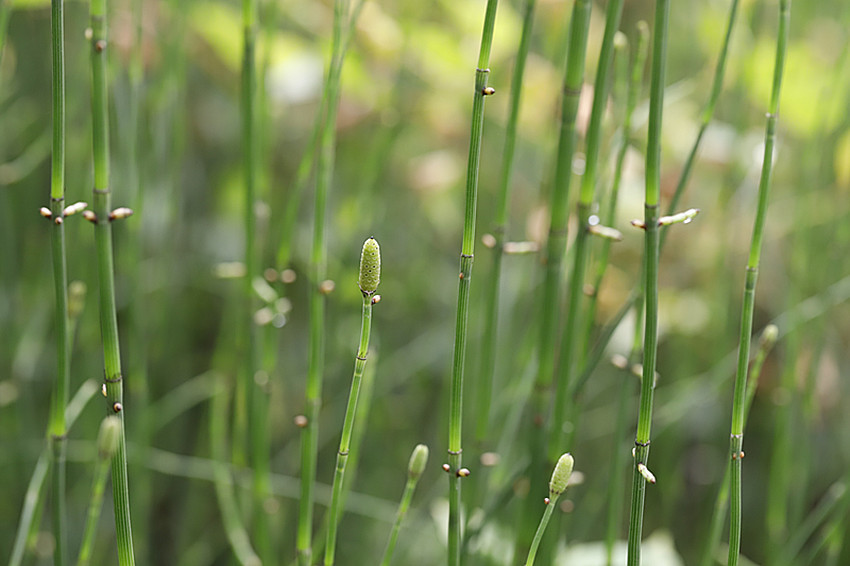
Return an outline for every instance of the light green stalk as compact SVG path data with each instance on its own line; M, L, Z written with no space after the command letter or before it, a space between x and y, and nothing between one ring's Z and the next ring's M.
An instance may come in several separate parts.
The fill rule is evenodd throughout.
M45 445L36 463L24 497L24 501L8 566L20 566L23 560L27 538L35 522L36 511L43 499L43 491L50 460L50 445ZM99 391L97 383L91 379L82 384L68 404L65 413L65 422L68 429L70 429L85 406Z
M578 228L573 253L574 265L570 277L566 322L562 336L555 400L552 423L552 434L549 440L549 457L555 458L564 444L566 421L576 416L572 400L568 398L569 385L575 380L574 368L576 355L575 346L581 339L577 336L581 320L581 305L587 256L591 209L595 195L596 175L604 111L608 98L609 72L613 56L613 45L622 12L623 0L611 0L607 8L605 29L595 81L591 115L587 132L585 172L583 176L577 206Z
M109 464L117 449L121 426L120 418L113 416L107 416L101 423L98 438L98 459L96 463L91 497L80 550L78 557L77 566L86 566L90 563L98 521L101 513L103 496L109 468Z
M52 0L51 4L53 135L51 169L50 209L52 216L52 253L54 278L57 364L55 387L51 404L51 414L48 434L52 453L53 531L56 546L54 552L54 564L61 566L66 564L67 551L66 500L66 456L68 428L65 421L65 412L69 397L70 375L70 347L67 290L67 265L64 228L65 184L65 73L64 50L64 0Z
M526 566L532 566L535 560L536 554L544 533L552 514L553 510L557 505L557 500L567 487L568 481L574 466L574 462L573 458L569 453L565 453L559 458L552 475L549 486L549 498L546 499L546 508L540 522L531 545L526 562Z
M730 5L725 35L715 70L710 95L702 114L700 128L689 154L684 164L675 190L668 208L668 214L673 214L677 209L682 195L690 177L690 173L703 137L713 116L717 101L722 90L729 45L737 14L738 0L732 0ZM668 229L663 228L661 238L661 246L665 242Z
M121 566L126 566L135 564L133 548L124 425L123 388L116 312L111 222L111 189L109 185L109 142L107 85L106 76L107 23L106 0L92 0L91 4L92 118L94 176L93 205L100 291L100 312L104 359L104 377L107 395L107 411L118 416L122 423L118 449L112 461L112 478L114 509L119 561Z
M731 465L726 465L720 489L717 495L706 542L699 566L711 566L714 562L714 552L720 540L722 529L725 523L729 500ZM778 337L778 327L770 323L762 332L758 350L752 364L747 385L745 411L744 417L745 425L756 392L762 368L767 356L775 344Z
M326 260L327 253L325 228L327 196L332 177L335 154L336 122L339 98L342 57L342 32L344 24L349 20L349 0L335 0L334 23L331 58L329 62L326 87L328 94L328 105L326 119L322 130L315 198L313 241L310 264L311 291L309 301L310 318L308 368L305 415L308 425L303 429L301 451L301 493L297 539L297 552L300 566L310 566L311 560L313 505L318 448L318 421L321 404L324 358L324 335L325 301L322 284L326 277Z
M219 391L212 396L209 423L209 432L213 465L213 477L215 489L226 537L233 551L235 557L241 566L261 566L262 563L252 547L248 534L243 524L233 491L231 473L226 463L227 445L227 435L226 426L228 390L223 385L219 384Z
M414 448L409 461L408 470L408 477L398 509L389 540L383 558L381 562L381 566L390 566L402 523L410 505L418 482L427 464L429 454L429 450L426 445L420 444Z
M526 0L524 6L523 26L512 78L508 117L502 159L502 170L495 218L492 274L487 280L485 293L487 309L486 309L482 342L481 368L478 375L475 398L477 402L475 439L481 444L485 441L490 430L490 410L494 373L499 311L499 291L501 279L501 270L508 219L508 207L515 149L524 71L532 34L534 9L536 0Z
M461 496L462 438L463 385L471 276L473 264L480 154L483 134L484 108L484 97L493 92L488 86L489 61L498 0L488 0L486 10L474 87L472 117L466 187L464 224L460 260L460 266L450 402L450 413L448 447L449 482L448 559L449 566L459 566L461 553Z
M567 243L568 201L572 172L572 163L576 140L576 130L575 126L584 74L586 49L592 1L588 0L576 0L573 6L568 37L569 51L565 72L556 170L550 210L550 224L545 253L543 290L539 305L540 323L538 343L538 369L531 404L531 418L535 428L531 434L532 443L530 447L531 457L529 476L532 481L544 476L546 464L546 412L551 399L551 388L554 374L555 344L558 328L563 271L561 266ZM527 553L535 527L537 514L536 506L531 498L526 498L514 551L515 562Z
M257 86L256 66L257 0L242 0L243 50L241 88L242 159L243 163L245 242L245 276L243 282L244 309L242 319L246 329L243 337L246 341L236 400L243 402L237 405L233 447L238 457L237 462L245 460L244 451L248 446L253 473L252 492L253 513L258 551L266 564L274 562L269 521L264 504L270 493L270 435L268 417L269 403L267 383L260 379L260 339L258 326L253 322L253 314L259 308L252 280L259 275L259 256L255 207L258 163L256 118Z
M780 0L779 22L772 91L767 117L763 161L758 194L758 202L747 266L741 320L739 349L733 402L732 423L730 437L731 477L730 526L728 566L737 566L741 540L742 505L741 496L742 451L747 400L747 375L755 298L755 292L768 199L782 78L783 74L790 16L790 0Z
M356 356L350 392L336 462L336 468L334 476L324 564L328 566L334 564L337 529L342 510L341 505L346 466L350 448L362 378L366 364L371 330L372 308L374 297L380 278L380 250L376 240L370 237L364 244L361 254L359 284L362 296L362 309L360 341Z
M645 223L644 280L645 321L644 330L644 354L639 413L636 436L628 548L628 566L640 565L640 557L646 478L640 465L646 466L648 461L651 427L657 347L658 309L659 214L661 129L663 104L669 0L657 0L654 29L647 153L646 158Z

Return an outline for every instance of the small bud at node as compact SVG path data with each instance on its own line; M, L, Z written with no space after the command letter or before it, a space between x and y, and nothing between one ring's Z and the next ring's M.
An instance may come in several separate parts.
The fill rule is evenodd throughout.
M286 269L281 271L280 278L282 282L286 284L290 284L294 282L297 278L296 272L292 269Z
M294 417L294 423L297 427L302 428L306 428L308 424L308 420L306 416L302 415L298 415Z
M482 92L484 96L489 96L495 94L495 88L491 87L485 87Z
M277 281L279 275L276 269L270 268L265 269L263 274L266 281L270 283L273 283Z
M39 211L42 216L46 218L51 218L52 214L49 208L45 207L40 207Z
M549 505L551 501L550 498L546 497L544 499L544 504Z
M446 472L450 472L450 466L447 462L442 465L442 469Z
M102 385L101 392L104 397L107 397L107 387L105 383L103 384Z
M639 472L645 479L647 481L653 484L657 483L654 475L647 467L644 463L638 463L637 468Z
M321 282L319 286L319 292L324 295L329 295L335 288L335 282L331 280L326 280Z
M371 299L371 304L374 305L380 302L381 300L381 296L379 295L374 295Z
M462 468L457 471L456 475L461 478L469 477L471 473L469 469L465 468Z
M91 210L87 210L83 212L83 217L88 221L96 224L97 222L97 218L96 214L92 211Z
M118 220L126 218L133 214L133 210L129 208L125 207L119 207L112 211L109 215L109 220Z
M121 412L123 408L121 403L116 402L116 403L113 404L112 408L115 413L119 413Z
M490 249L494 248L497 243L496 237L491 234L487 233L482 236L482 244L486 247Z
M63 216L70 216L82 211L85 210L88 205L84 202L80 201L66 207L63 211Z
M56 225L60 225L64 222L63 221L62 217L58 217L54 218L54 222Z

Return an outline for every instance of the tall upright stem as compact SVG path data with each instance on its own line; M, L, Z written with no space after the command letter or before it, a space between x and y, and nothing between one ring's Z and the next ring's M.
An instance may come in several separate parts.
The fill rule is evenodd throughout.
M69 356L69 327L67 297L67 266L63 217L65 173L65 74L64 51L64 0L52 0L51 7L52 49L52 75L53 137L52 146L50 204L52 216L52 252L54 279L57 361L56 381L52 399L49 432L52 458L53 510L53 530L56 546L54 552L54 564L60 566L66 564L67 550L66 506L65 501L67 429L65 412L68 402L70 381Z
M645 320L644 333L644 354L639 411L636 437L628 547L628 566L640 565L641 539L646 481L639 465L647 466L649 452L657 347L658 311L659 210L660 192L660 158L661 132L669 7L669 0L657 0L654 27L647 154L646 159L644 279Z
M305 413L307 424L302 433L301 460L301 492L297 538L297 553L300 566L309 566L311 562L313 503L318 447L318 424L323 376L324 350L325 293L322 284L326 277L326 245L325 222L328 190L332 180L336 138L336 118L338 109L343 47L343 27L349 18L349 0L335 0L334 23L331 58L328 67L326 87L328 94L327 114L321 133L315 199L313 241L310 265L310 277L311 289L309 301L310 322L309 339L309 354Z
M758 201L746 271L740 331L738 359L734 392L730 444L731 472L730 481L730 525L728 566L737 566L740 551L742 511L741 490L744 427L747 403L747 374L749 359L756 286L764 226L766 217L781 86L783 73L790 15L790 0L780 0L779 22L772 91L766 123L763 160L758 193Z
M109 161L108 108L106 73L107 23L106 0L92 0L90 9L91 13L92 109L93 157L94 169L93 203L100 297L100 313L104 360L104 379L106 387L108 413L117 414L122 423L117 452L112 460L112 486L119 562L121 566L135 564L132 536L124 424L123 387L116 310L111 222L111 198Z
M574 410L568 411L573 402L566 396L574 379L575 353L581 319L581 299L583 294L585 270L587 261L591 206L595 195L596 174L604 108L607 101L608 79L613 53L614 36L619 26L623 0L613 0L608 4L605 30L595 79L592 109L587 135L585 169L577 205L578 229L574 246L574 265L570 278L566 324L562 336L558 376L549 451L550 460L556 457L564 450L565 421L573 416Z
M486 10L474 87L471 131L467 173L464 223L460 261L460 266L450 402L450 412L448 447L449 481L448 562L449 566L459 566L461 551L461 498L462 436L463 384L471 276L473 264L480 154L483 134L484 108L484 97L491 92L488 88L489 61L498 0L488 0Z
M538 369L530 408L533 427L529 476L532 482L545 476L547 454L546 439L546 417L554 374L555 345L559 320L563 274L562 265L567 243L568 205L576 131L575 127L584 74L586 49L592 1L588 0L576 0L573 6L568 36L569 51L565 70L556 169L550 209L550 221L545 256L543 260L544 273L543 290L539 306L540 320L538 344ZM536 529L538 512L536 502L527 496L514 551L514 562L526 556Z

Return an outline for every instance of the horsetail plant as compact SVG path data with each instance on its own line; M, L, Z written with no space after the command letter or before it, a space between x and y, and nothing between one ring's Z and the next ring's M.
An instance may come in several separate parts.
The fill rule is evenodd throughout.
M566 490L570 476L572 473L574 465L574 460L570 453L565 453L558 459L549 483L549 497L545 499L546 508L540 522L531 545L525 565L528 566L533 566L538 548L553 511L561 494Z
M309 301L310 319L308 365L305 414L306 422L302 433L301 456L301 488L297 542L297 551L299 566L310 566L312 559L312 532L313 504L318 451L318 420L321 403L324 361L324 342L325 296L329 289L325 283L327 255L325 227L328 189L331 183L335 154L336 122L339 100L341 67L343 60L343 26L349 19L350 0L335 0L332 45L326 83L328 102L327 111L320 138L314 212L313 239L310 263L310 279L311 289Z
M707 538L699 566L709 566L713 563L715 550L720 540L722 530L724 525L729 502L730 478L731 465L727 465L721 482L721 486L716 497ZM762 368L767 356L777 341L779 332L777 325L769 324L762 332L756 355L751 366L747 383L744 419L745 425L757 390Z
M65 205L65 93L64 30L64 0L52 0L51 6L52 72L52 95L53 115L50 203L49 216L52 220L52 254L55 303L57 362L55 387L51 403L48 437L51 448L52 472L53 532L55 541L54 564L61 566L65 564L67 551L66 498L66 457L68 428L65 416L66 407L68 403L70 382L70 349L68 303L67 262L63 219L66 215Z
M568 211L568 201L572 172L572 163L576 140L576 121L584 73L586 50L592 1L588 0L576 0L573 6L568 35L569 50L564 79L557 161L550 211L549 229L544 260L544 279L540 305L540 324L538 344L538 367L535 386L531 404L531 417L535 427L543 428L532 433L531 460L529 468L529 476L532 480L544 476L547 452L545 428L547 404L551 401L551 391L555 365L555 347L561 302L560 298L563 277L562 262L567 243ZM515 561L526 555L534 533L537 511L531 498L526 498L514 552Z
M484 442L489 431L490 414L499 310L499 291L501 279L501 268L505 245L508 217L509 188L511 183L524 71L532 34L534 9L537 0L526 0L524 6L523 25L511 83L509 108L502 159L502 165L493 236L493 260L491 276L487 279L485 295L487 304L482 342L481 366L476 383L476 420L475 439L480 444Z
M449 506L448 533L448 566L460 566L461 554L461 478L469 475L469 471L462 467L462 426L464 366L466 353L467 331L471 277L473 265L480 153L482 143L484 114L484 98L496 91L488 86L489 62L498 0L488 0L486 8L477 68L476 68L466 186L464 223L461 251L450 402L450 412L448 444Z
M604 109L608 99L609 72L613 56L614 37L618 29L624 0L612 0L607 7L605 29L595 81L591 115L587 132L585 170L582 179L577 207L578 227L573 253L574 265L570 277L566 322L562 336L558 375L552 423L552 433L549 440L549 454L553 459L564 442L566 420L575 417L573 403L568 394L571 382L575 379L573 368L576 356L575 347L581 319L581 299L583 295L585 271L588 249L588 237L591 233L591 207L595 195L596 175Z
M731 471L730 488L730 525L728 566L737 566L740 552L742 507L741 497L742 489L741 484L744 430L747 400L747 377L755 298L755 288L758 274L764 226L766 216L775 141L775 136L790 17L790 0L780 0L779 13L779 26L775 57L772 91L767 115L763 159L758 192L758 200L746 272L741 319L738 358L734 392L730 444Z
M92 491L80 550L76 566L86 566L91 562L91 558L97 526L101 513L104 490L109 469L109 463L117 450L119 438L121 431L121 423L119 418L115 416L106 416L101 423L97 441L98 451L98 457L95 468Z
M334 563L337 527L340 520L343 485L357 408L357 403L367 358L371 331L372 307L380 299L375 294L380 281L381 258L379 245L374 238L370 238L364 243L361 254L358 282L362 297L362 309L360 341L356 356L350 392L336 462L333 484L324 565L329 566Z
M380 566L390 566L392 558L402 523L406 515L419 480L426 467L429 455L429 450L427 446L423 444L418 444L414 449L411 455L408 466L408 477L385 552Z
M86 217L95 224L95 233L100 293L100 313L104 360L104 375L108 412L117 415L122 424L119 436L118 448L112 460L112 475L113 497L119 562L121 566L126 566L135 564L132 535L124 426L123 388L116 312L111 221L129 216L133 212L126 208L111 209L111 190L109 184L109 142L107 84L106 77L107 19L106 0L92 0L90 7L91 22L92 108L93 161L94 167L93 209Z
M640 565L641 538L650 440L657 348L658 312L659 216L660 186L660 149L667 39L667 25L669 13L669 0L657 0L655 8L651 77L650 106L646 160L644 278L644 332L643 365L638 422L636 431L627 560L628 566Z

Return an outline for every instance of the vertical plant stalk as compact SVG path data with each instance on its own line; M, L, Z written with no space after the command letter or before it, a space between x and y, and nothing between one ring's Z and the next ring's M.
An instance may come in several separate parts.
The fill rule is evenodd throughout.
M554 374L555 347L561 302L560 298L563 276L562 263L567 244L568 204L572 172L572 162L576 140L576 121L584 73L587 40L592 1L588 0L576 0L573 6L568 36L569 48L564 80L556 169L550 211L550 221L545 256L543 261L544 273L543 290L539 307L540 321L538 344L538 370L530 407L533 426L529 477L533 483L545 474L547 452L546 439L546 412L551 399L551 390ZM514 563L526 555L534 533L538 512L532 497L526 497L514 551Z
M766 123L763 161L758 192L758 202L747 265L742 309L737 369L735 382L730 440L730 525L728 566L737 566L740 551L741 537L742 505L741 485L744 429L747 400L747 373L748 369L756 286L767 207L782 79L783 74L790 16L790 0L780 0L779 23L772 90Z
M236 559L241 566L261 566L262 562L253 549L247 532L242 522L240 513L234 496L231 473L225 461L227 450L227 401L229 392L223 384L224 379L219 379L218 391L213 394L211 400L211 409L209 419L209 432L213 462L213 481L226 536Z
M103 495L108 474L110 461L116 451L119 437L121 424L117 416L108 416L101 423L98 438L98 458L96 463L91 496L78 559L77 566L86 566L90 565L96 531L101 512Z
M504 252L508 219L508 207L515 149L524 71L532 34L534 9L537 0L525 0L522 31L512 78L508 117L502 159L502 171L495 218L492 274L488 279L485 293L487 308L485 316L482 350L481 368L476 385L475 397L477 401L475 439L482 444L486 439L489 430L490 414L499 311L499 292L501 280L501 268Z
M301 490L297 539L297 553L300 566L310 566L312 559L312 526L318 447L318 420L321 404L324 358L325 293L323 283L326 277L327 250L325 228L327 195L332 178L335 155L336 131L336 118L338 109L343 48L342 37L343 25L349 20L349 0L335 0L332 46L326 85L328 100L326 119L319 137L321 142L318 165L314 211L314 227L310 266L311 290L309 300L310 321L309 340L309 352L305 415L308 422L302 433L301 458Z
M414 448L409 461L408 470L408 477L385 552L380 566L390 566L402 523L406 515L414 494L418 482L427 464L429 454L429 450L426 445L420 444Z
M65 413L69 398L70 376L70 349L67 286L67 263L64 227L65 167L65 72L64 49L64 0L52 0L51 7L52 71L52 118L53 122L51 172L50 209L52 220L52 252L55 301L55 311L57 362L55 386L51 403L51 413L48 433L52 456L53 532L55 541L54 564L61 566L66 564L67 551L66 498L66 457L68 428L66 424Z
M252 503L257 548L265 563L273 563L273 555L269 519L264 504L270 493L270 435L268 419L268 386L267 373L260 374L260 343L259 328L253 321L253 314L259 307L252 281L259 273L259 252L257 244L257 228L255 207L258 163L256 118L257 86L256 66L257 0L242 0L243 50L241 85L241 121L244 194L245 250L245 274L243 285L245 306L242 319L247 329L243 337L246 341L237 397L245 403L237 409L234 449L241 450L240 445L250 447L250 459L253 471L252 492ZM242 430L247 424L248 430Z
M548 456L553 459L563 450L566 421L576 416L572 401L568 396L569 387L574 378L575 353L581 319L581 299L583 295L585 270L587 261L591 208L595 194L596 176L603 115L608 96L609 72L613 56L613 45L622 12L623 0L610 0L606 14L606 23L595 80L591 115L587 133L586 152L586 168L582 179L577 207L578 227L573 253L574 265L571 273L568 294L567 317L561 343L558 375Z
M526 566L533 566L538 548L553 511L557 504L557 500L567 487L568 481L574 466L574 461L572 457L569 453L565 453L559 458L552 475L549 486L549 497L545 499L546 508L540 522L531 545L526 562Z
M714 562L714 551L718 546L728 509L730 485L730 475L731 465L726 465L720 489L717 495L706 542L699 566L711 566ZM744 421L745 425L757 388L763 365L768 355L778 338L778 327L770 323L763 331L759 343L759 347L750 369L747 385Z
M107 397L107 411L111 414L116 414L121 421L118 448L112 460L112 483L118 554L120 566L135 565L132 535L124 426L123 390L116 311L111 222L113 218L111 211L111 190L109 186L109 157L108 106L106 72L107 24L106 0L91 0L92 117L94 175L93 204L100 298L101 333L103 342L104 366L104 379Z
M328 566L334 565L337 529L342 509L343 489L346 467L348 459L361 384L367 358L371 331L372 307L376 298L374 294L380 281L380 251L377 241L370 237L364 244L361 254L359 284L362 296L362 309L360 341L356 355L351 387L336 462L336 467L334 476L324 564Z
M739 0L731 0L724 39L719 56L712 83L710 95L702 114L700 127L699 131L684 165L668 209L668 214L673 214L678 207L680 199L684 192L691 174L693 165L703 137L713 116L717 101L722 89L729 46L736 18ZM667 226L662 230L661 241L662 248L668 232Z
M461 252L450 402L450 413L448 446L449 484L448 566L459 566L461 551L461 497L463 382L466 350L470 287L474 255L475 228L480 155L483 133L484 111L484 97L494 92L488 85L489 61L498 0L488 0L486 10L474 87L472 117L466 188L464 223Z
M645 318L644 325L644 353L638 421L636 435L628 545L628 566L640 565L641 540L646 483L646 478L643 472L648 461L651 430L657 347L658 313L659 213L660 189L660 163L661 133L669 8L669 0L657 0L653 34L650 105L646 162L645 214L644 289Z

